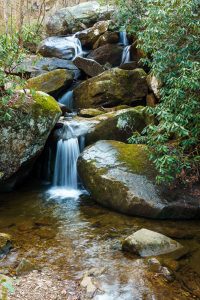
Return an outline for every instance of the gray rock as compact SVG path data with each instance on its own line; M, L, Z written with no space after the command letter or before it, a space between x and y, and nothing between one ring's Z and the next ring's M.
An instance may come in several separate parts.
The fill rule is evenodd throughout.
M98 21L103 20L109 20L114 11L114 8L110 6L102 6L96 1L88 1L90 2L81 3L75 6L69 7L64 8L59 10L53 15L49 19L46 25L46 30L49 35L61 35L79 31L87 28L91 26Z
M42 41L38 47L38 53L45 57L55 57L57 58L69 60L73 58L75 54L75 50L74 45L70 37L64 37L52 36L54 37L49 37Z
M87 75L91 77L97 76L105 71L105 68L97 62L94 60L86 58L78 57L76 57L74 61L75 66L79 68L81 70Z
M180 253L180 258L184 253L185 255L186 251L184 251L184 247L179 243L172 239L162 234L146 229L141 229L129 236L123 241L122 245L122 249L141 256L141 257L156 256L176 252L177 254Z

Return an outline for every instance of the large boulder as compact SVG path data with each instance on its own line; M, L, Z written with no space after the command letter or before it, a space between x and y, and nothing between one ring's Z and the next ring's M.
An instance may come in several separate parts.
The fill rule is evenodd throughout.
M94 44L99 38L100 36L108 30L109 25L109 21L100 21L95 24L94 25L94 26L84 30L77 33L76 36L81 42L82 46L89 48L92 48Z
M88 1L90 2L81 3L75 6L69 7L64 8L59 10L53 15L49 19L46 25L46 30L49 35L61 35L76 32L90 27L98 21L103 20L109 20L114 11L113 7L107 6L102 6L96 1Z
M130 145L115 141L100 141L85 149L79 159L78 164L79 173L84 185L91 193L94 199L99 203L116 211L135 216L141 216L150 218L169 219L200 218L200 198L191 195L185 191L179 190L170 191L166 188L155 185L155 179L156 173L148 159L147 150L145 145L134 144Z
M179 258L187 252L187 250L178 242L162 234L146 229L141 229L129 236L123 241L122 246L123 250L139 255L142 257L155 256L167 254L172 253L175 258Z
M21 91L16 93L6 106L2 105L0 110L1 120L0 143L0 188L11 189L18 182L30 172L30 167L42 150L51 131L61 115L61 111L57 103L54 98L42 92L35 92L31 94L27 89L25 93ZM6 118L7 114L11 116Z
M74 59L74 64L87 75L91 77L97 76L105 71L105 68L97 62L91 59L85 58L79 56Z
M56 57L62 59L70 60L74 58L77 54L78 48L81 45L77 44L80 43L77 38L69 37L52 36L47 38L40 43L38 47L38 53L45 57Z
M78 77L79 73L80 73L78 69L71 60L66 60L53 57L49 58L50 57L42 57L35 55L30 55L32 56L27 56L21 63L14 68L14 72L19 75L23 73L27 77L35 77L42 74L58 69L66 69L72 71L75 75L76 79Z
M86 145L90 145L100 140L114 140L126 142L133 132L141 132L147 124L146 123L146 119L145 110L142 106L140 107L124 109L118 111L105 114L105 118L103 119L91 129L86 136ZM130 128L129 124L131 120L132 125ZM122 123L122 126L118 126Z
M93 49L95 49L101 46L108 44L114 44L118 43L119 39L119 34L117 32L107 31L103 34L102 34L94 44L93 47Z
M33 89L38 91L42 91L48 93L60 90L64 87L69 87L73 81L74 76L73 72L70 71L65 69L60 69L62 70L56 70L43 74L40 75L36 77L30 78L27 82L26 87L29 89Z
M108 63L112 66L115 67L119 66L121 63L122 55L123 51L123 47L119 45L115 44L109 44L111 43L104 45L90 52L89 56L87 57L96 61L102 65L104 65Z
M125 104L129 105L138 100L143 100L146 96L148 92L148 88L146 80L146 74L143 69L128 70L124 70L117 68L113 68L115 69L108 70L97 76L87 80L82 83L74 89L74 96L75 104L77 108L88 108L102 106L115 106L121 104Z

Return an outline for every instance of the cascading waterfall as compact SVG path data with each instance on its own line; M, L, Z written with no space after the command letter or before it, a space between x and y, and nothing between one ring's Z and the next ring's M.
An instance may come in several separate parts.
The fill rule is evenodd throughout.
M67 37L66 38L67 46L72 49L74 50L74 56L72 60L73 60L78 56L82 56L83 54L83 52L81 42L75 35Z
M126 46L126 48L125 46L123 50L121 64L128 63L131 61L130 56L130 47L132 46Z
M121 33L120 31L120 44L125 45L123 46L128 46L129 44L129 42L127 36L126 31L122 31Z
M67 122L62 129L62 138L58 141L57 145L57 149L55 167L53 182L54 187L59 187L70 190L77 190L78 188L77 160L80 153L80 151L78 139L74 134L72 127L71 127Z
M72 91L67 91L66 93L61 96L61 98L57 101L62 104L63 104L68 108L72 110L73 108L73 91L71 90Z

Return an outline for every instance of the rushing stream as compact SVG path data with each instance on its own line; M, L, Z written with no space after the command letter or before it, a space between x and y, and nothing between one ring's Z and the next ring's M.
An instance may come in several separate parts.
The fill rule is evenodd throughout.
M93 201L83 197L71 198L66 195L62 197L50 194L48 187L35 186L31 185L10 194L1 195L0 216L0 232L7 232L14 237L14 248L11 252L0 264L0 268L12 272L21 259L25 257L41 268L49 267L59 273L62 278L76 281L81 279L85 271L94 267L100 269L105 267L105 271L97 279L101 289L105 292L97 296L93 299L106 300L173 299L192 299L183 295L179 283L172 283L168 285L159 282L159 279L149 273L146 260L122 252L120 241L137 229L144 227L176 237L183 236L187 238L180 242L189 246L192 254L179 262L182 267L199 272L200 236L199 222L155 221L130 217L113 212L96 205ZM186 280L191 280L189 270L181 276L186 276ZM192 285L196 279L192 274Z

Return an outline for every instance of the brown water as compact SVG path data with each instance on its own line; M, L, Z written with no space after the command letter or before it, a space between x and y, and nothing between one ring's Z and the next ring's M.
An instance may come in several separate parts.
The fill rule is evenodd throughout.
M0 232L5 232L12 235L14 243L14 248L8 256L0 262L0 271L8 270L9 274L15 274L16 267L24 256L40 268L48 267L57 272L62 278L76 281L80 281L86 271L92 268L99 269L105 267L103 274L99 274L96 279L102 293L96 295L94 300L109 300L172 299L199 299L200 291L200 221L156 221L125 216L105 209L95 204L92 200L81 197L77 199L65 197L53 197L48 194L48 188L37 186L30 186L8 194L0 195ZM179 266L179 270L175 272L176 280L170 284L164 277L149 270L148 261L121 251L121 239L141 228L146 228L166 234L178 240L189 248L191 253L176 263L171 260L164 258L163 263L172 269L174 265Z

